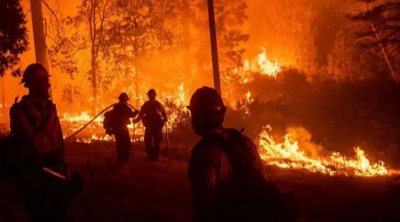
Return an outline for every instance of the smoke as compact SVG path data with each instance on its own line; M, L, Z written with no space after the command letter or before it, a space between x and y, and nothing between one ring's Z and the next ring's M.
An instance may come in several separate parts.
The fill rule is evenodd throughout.
M288 0L273 0L269 1L247 0L249 18L246 23L246 31L251 35L247 45L246 57L252 57L260 52L261 47L265 48L270 59L277 61L284 66L296 68L310 74L315 73L319 67L323 67L327 62L327 55L331 53L334 47L335 38L338 33L346 27L349 23L345 16L359 5L354 1L316 0L300 0L296 1Z
M332 0L327 1L311 0L301 0L293 2L292 0L275 0L269 1L247 0L246 14L248 18L242 27L242 32L251 36L245 46L246 51L243 59L253 59L261 52L261 48L265 48L267 55L272 61L276 61L283 66L294 67L309 73L314 73L316 68L323 65L326 56L331 50L336 33L343 21L336 18L343 18L348 9L352 7L351 3L339 2ZM104 106L115 101L120 92L125 91L132 96L138 94L139 100L146 99L145 93L150 88L155 88L159 93L160 97L166 97L175 93L178 87L183 84L187 95L185 100L188 100L192 92L197 88L204 85L212 86L212 76L207 16L204 4L202 9L196 11L197 20L195 22L185 15L181 15L183 23L179 25L179 35L182 36L181 49L173 49L161 52L155 52L143 59L142 67L137 73L140 80L138 92L135 85L135 68L132 64L131 72L126 75L121 75L100 89L100 105ZM80 55L80 60L78 64L80 70L74 79L69 79L67 74L56 68L51 68L54 100L59 104L59 111L72 111L77 112L90 109L91 91L87 73L89 60L87 55ZM56 8L60 19L64 16L73 16L81 0L70 1L61 7L56 3L50 6ZM31 49L23 59L23 63L28 65L34 60L33 51ZM12 95L6 95L8 103L12 102L15 94L23 94L23 89L18 92L11 92ZM232 87L229 82L225 82L223 89L235 91ZM51 13L44 9L45 16L51 22ZM225 55L220 49L220 61L224 60ZM24 10L29 11L29 4L24 4ZM229 1L223 1L225 5L234 4ZM54 28L48 32L54 34L56 30ZM50 35L47 40L49 45L51 41ZM30 31L30 39L32 44L33 40ZM240 90L246 93L246 88Z

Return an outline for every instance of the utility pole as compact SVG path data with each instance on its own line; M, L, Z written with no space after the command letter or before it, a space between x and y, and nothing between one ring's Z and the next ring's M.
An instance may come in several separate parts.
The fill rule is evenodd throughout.
M43 17L41 0L30 0L31 7L32 21L34 40L35 50L36 62L41 64L48 70L49 70L49 66L47 58L47 52L45 40L45 31L43 23Z
M220 78L219 69L218 52L217 43L216 28L215 21L214 4L213 0L208 0L208 11L209 19L210 39L211 45L212 59L213 71L214 83L214 87L217 92L221 95L221 89Z

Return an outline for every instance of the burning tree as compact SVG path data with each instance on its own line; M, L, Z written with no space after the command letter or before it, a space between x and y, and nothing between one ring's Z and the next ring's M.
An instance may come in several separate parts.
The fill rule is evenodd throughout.
M175 34L177 10L180 2L171 2L166 0L160 1L149 1L145 0L141 1L126 0L122 0L117 2L115 9L119 17L112 22L112 26L107 31L108 40L106 40L110 46L110 50L106 53L108 63L119 64L113 67L113 71L129 79L133 76L135 92L138 104L141 81L139 74L147 55L167 49L171 47L177 43L177 37Z
M127 85L126 80L130 80L134 77L136 95L139 94L140 79L138 73L147 55L170 47L178 42L175 33L176 12L181 3L172 3L166 0L162 1L100 0L83 0L78 9L77 15L63 19L62 33L56 40L51 49L52 63L68 73L72 76L85 70L88 74L88 79L92 89L93 105L96 105L100 93L99 89L108 90L112 87L121 89L121 85L116 86L117 82ZM83 59L89 57L90 62L89 68L85 65Z
M249 5L249 11L250 21L258 20L260 22L253 22L248 24L250 32L250 39L247 51L251 52L255 50L259 51L261 46L265 48L268 56L273 60L279 58L279 62L282 66L296 68L310 74L315 74L317 65L316 62L318 49L316 40L318 36L317 16L317 12L316 8L321 6L321 1L305 0L299 0L295 2L295 8L292 0L271 0L269 1L259 1L253 6Z
M99 83L102 79L101 70L101 60L109 46L107 41L106 30L110 28L113 14L115 12L113 2L109 0L82 0L81 5L79 6L77 15L73 17L67 17L63 22L63 32L57 39L50 52L53 64L60 67L64 71L68 73L72 76L79 71L78 68L77 57L89 54L90 64L88 71L88 79L90 82L92 89L92 96L94 101L93 108L95 111L97 102Z
M234 83L237 78L236 74L237 68L243 66L243 56L245 52L245 43L249 40L249 35L243 31L244 23L248 19L247 12L247 5L245 1L241 0L237 0L229 1L223 0L214 2L214 7L217 36L217 40L219 61L219 65L223 91L223 95L229 97ZM196 35L191 35L190 39L193 43L200 46L194 48L191 55L197 59L196 67L200 73L211 73L211 58L210 47L203 47L210 44L210 38L208 22L207 1L201 1L197 0L191 2L193 14L191 21L191 24L195 26L191 32Z
M233 1L218 1L215 3L217 28L219 36L219 42L221 58L221 65L222 71L228 74L233 72L237 67L241 67L243 64L243 55L245 52L244 44L246 43L249 38L249 35L243 32L243 28L244 22L248 19L247 12L247 7L246 3L242 0L237 0Z

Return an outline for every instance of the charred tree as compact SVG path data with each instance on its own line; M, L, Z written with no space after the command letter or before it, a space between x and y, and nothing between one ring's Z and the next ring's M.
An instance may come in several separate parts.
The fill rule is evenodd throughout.
M239 67L243 67L243 56L246 51L244 44L248 41L249 35L243 31L244 22L248 19L247 12L247 3L243 0L223 0L214 2L215 10L215 15L217 35L219 55L219 67L221 75L222 89L224 92L224 96L229 97L235 93L233 87L227 87L230 85L235 84L232 80L236 80L235 70Z
M179 3L177 2L173 3L167 0L150 1L146 0L121 0L116 5L116 9L118 17L111 28L107 30L108 41L110 46L110 49L106 59L111 63L118 61L121 67L116 67L116 73L126 73L125 69L134 69L132 78L134 83L134 88L136 99L136 103L138 106L142 85L141 83L143 78L141 74L145 57L155 52L161 52L172 47L175 43L176 37L173 28L167 25L170 22L175 20Z
M126 87L126 80L131 79L132 87L138 99L143 86L142 81L145 76L141 75L143 64L150 55L155 52L161 52L165 49L168 49L177 42L173 24L176 19L177 6L181 1L157 0L137 0L82 0L77 15L60 19L62 26L59 36L51 47L51 54L52 63L68 73L73 78L76 74L84 72L88 75L92 96L95 102L93 104L97 104L99 96L105 91L111 88ZM82 58L88 58L89 64L84 67Z
M400 2L392 0L383 2L375 0L357 0L366 4L366 10L360 13L354 15L350 15L349 18L355 21L361 22L363 25L361 31L356 32L359 37L356 43L368 49L377 49L380 53L385 63L392 78L398 83L400 83L399 69L400 67L397 65L400 60L400 55L398 52L400 49Z
M399 82L400 80L398 72L395 69L393 65L389 54L388 49L386 45L383 41L385 41L382 37L380 32L377 30L376 26L372 23L370 24L372 32L374 33L375 39L385 61L387 65L391 75L393 79L397 82Z
M105 28L105 21L107 18L107 13L109 5L110 5L109 0L100 1L96 0L90 0L85 3L87 4L86 13L87 24L89 25L90 54L91 63L89 74L90 74L89 79L91 81L92 89L92 94L94 102L94 113L97 107L98 85L98 75L99 55L103 47Z
M91 88L91 93L93 101L92 108L94 113L97 108L100 84L104 74L102 74L104 64L102 63L104 56L108 49L105 33L110 26L114 12L113 7L113 1L109 0L83 0L78 8L78 12L76 16L64 18L61 22L60 27L57 27L58 32L50 51L51 60L53 65L57 66L70 75L72 79L76 73L84 70L87 74L89 83ZM82 56L86 57L90 60L89 67L83 67L79 63Z
M227 96L231 94L230 89L233 87L228 87L237 76L235 71L239 67L243 67L243 56L245 52L245 43L249 40L249 35L243 31L244 22L248 19L247 12L248 9L245 0L220 0L218 1L213 1L213 4L216 34L217 50L213 50L218 52L218 67L220 75L221 86L224 96ZM213 15L212 13L208 14L209 5L212 5L207 1L202 0L198 1L192 0L190 3L192 4L195 12L191 24L195 25L194 31L199 33L192 39L201 45L209 45L211 42L210 23L213 20L208 17ZM197 57L197 67L203 72L209 72L210 57L205 57L203 48L197 49L192 50L193 57Z

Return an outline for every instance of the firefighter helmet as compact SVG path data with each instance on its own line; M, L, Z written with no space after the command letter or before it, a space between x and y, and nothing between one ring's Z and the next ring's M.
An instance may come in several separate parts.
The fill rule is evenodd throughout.
M150 89L147 93L148 96L156 96L157 94L155 90L154 89Z
M23 76L21 80L21 84L24 83L25 85L26 86L33 82L34 81L39 78L48 77L46 78L50 77L49 73L43 65L36 63L29 65L25 70L23 74Z
M120 94L118 98L120 101L128 101L129 99L128 95L126 95L128 94L124 92Z
M224 113L226 109L226 108L221 97L216 91L215 89L208 87L203 87L198 89L197 89L193 95L192 95L188 109L192 111L193 112L199 112L211 114L217 114Z

